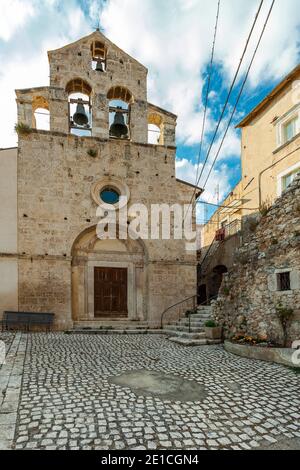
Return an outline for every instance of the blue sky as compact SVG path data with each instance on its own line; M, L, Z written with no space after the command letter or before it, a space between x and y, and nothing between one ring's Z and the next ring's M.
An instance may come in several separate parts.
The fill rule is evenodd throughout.
M14 88L48 85L48 65L46 51L60 47L92 32L99 22L105 35L123 49L148 67L148 100L173 112L178 115L177 136L177 176L195 184L203 111L203 106L217 5L217 0L13 0L1 0L0 33L0 89L2 106L5 110L5 119L1 122L0 147L15 146L17 141L13 128L16 121L16 112ZM299 37L300 17L299 0L276 0L275 6L235 119L235 124L256 105L299 61ZM221 0L219 27L216 43L216 51L202 161L221 110L226 94L240 57L249 31L259 4L259 0ZM240 132L232 125L217 164L212 173L203 198L212 203L216 202L216 188L219 184L220 199L224 198L240 178ZM248 64L271 0L265 0L261 15L254 33L242 72ZM203 221L204 213L199 209L199 223ZM216 147L214 147L209 162L214 158Z

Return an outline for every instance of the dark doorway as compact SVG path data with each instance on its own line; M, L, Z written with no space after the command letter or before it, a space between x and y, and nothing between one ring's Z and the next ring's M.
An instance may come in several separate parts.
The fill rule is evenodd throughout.
M94 272L94 316L98 318L101 317L105 318L122 317L127 317L128 313L127 306L127 268L95 267Z
M218 294L222 283L223 274L228 272L228 269L223 265L218 265L212 270L212 274L210 282L210 291L209 293L211 298L217 297Z
M198 305L205 305L207 301L207 297L206 286L207 285L203 284L199 286L198 287Z

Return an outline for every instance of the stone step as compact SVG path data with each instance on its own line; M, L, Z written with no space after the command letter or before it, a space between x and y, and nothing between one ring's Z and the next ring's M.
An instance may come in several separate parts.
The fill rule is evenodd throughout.
M210 314L204 315L206 314L194 314L191 316L191 320L193 318L195 320L207 319L211 317L211 315ZM183 317L186 318L188 317Z
M122 334L127 335L125 334L131 335L136 334L140 335L145 334L165 334L164 330L156 329L110 329L112 328L106 329L105 328L99 329L82 329L76 328L78 329L69 330L65 331L65 334L86 334L97 335L116 334L120 335Z
M127 328L131 329L148 328L148 323L146 322L121 321L88 321L86 322L74 322L74 329L102 329L102 328L107 329L111 328L116 329L123 329Z
M180 330L164 329L163 331L168 335L185 338L190 339L201 339L205 338L205 333L203 332L196 332L198 333L192 332L193 333L185 332Z
M177 337L173 337L169 338L169 341L185 346L200 346L207 345L207 340L205 339L194 339L184 338L176 336Z
M196 323L194 322L199 322L206 321L211 318L210 316L204 317L194 317L194 316L190 318L190 321L189 319L185 317L180 319L177 323L182 323L191 321L189 322L193 323L192 322Z
M181 338L177 336L169 338L169 341L185 346L197 346L212 345L221 344L222 342L221 340L217 340L199 339L200 340L195 339Z
M164 329L182 332L200 333L204 332L202 328L198 326L189 328L189 326L177 325L168 325L164 327Z

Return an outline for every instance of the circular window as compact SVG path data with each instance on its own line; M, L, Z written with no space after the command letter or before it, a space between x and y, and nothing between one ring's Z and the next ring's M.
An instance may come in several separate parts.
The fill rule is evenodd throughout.
M106 204L114 205L118 203L120 199L120 195L114 188L106 187L108 188L104 188L100 193L100 197L102 201Z

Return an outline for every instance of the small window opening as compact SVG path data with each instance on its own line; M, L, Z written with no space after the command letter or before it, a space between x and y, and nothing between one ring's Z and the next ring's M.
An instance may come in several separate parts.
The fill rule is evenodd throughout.
M300 173L300 167L298 168L292 172L288 174L283 177L282 178L282 190L285 191L287 190L294 180L296 176Z
M277 286L279 291L287 291L291 290L290 273L291 272L285 272L277 274Z
M91 44L92 65L92 69L96 71L101 73L106 71L106 48L104 44L98 41L96 41Z
M37 108L34 113L35 126L34 126L36 129L49 131L50 129L50 111L44 108Z
M159 127L157 125L153 124L148 124L148 143L150 144L157 145L160 143L161 131Z
M283 129L283 136L285 144L287 142L288 142L293 139L293 138L297 133L297 124L298 118L296 117L294 117L286 123L284 124Z
M32 127L39 130L45 130L49 131L50 129L50 118L49 105L47 101L44 97L40 96L36 97L34 97L32 104L33 115L32 122Z
M148 117L148 142L149 144L158 145L163 145L163 135L162 131L163 121L162 116L157 113L151 113Z

